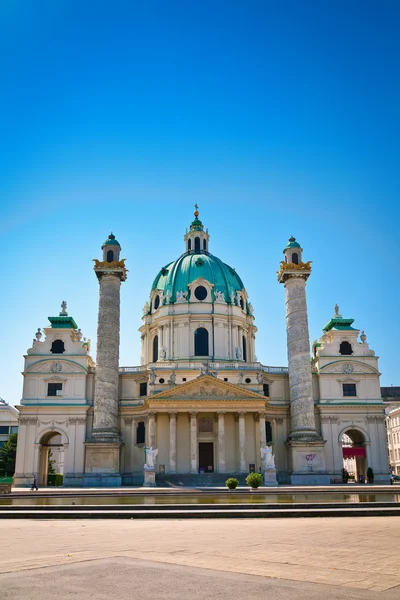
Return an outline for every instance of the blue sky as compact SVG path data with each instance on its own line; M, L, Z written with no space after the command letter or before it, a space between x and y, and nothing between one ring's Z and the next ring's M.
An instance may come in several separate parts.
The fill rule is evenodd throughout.
M98 289L90 260L101 255L100 246L112 229L121 243L130 274L122 290L121 339L121 365L139 364L141 311L157 271L184 251L183 236L198 201L201 218L211 233L210 250L239 271L255 309L258 357L264 364L287 365L283 290L275 278L287 238L293 233L304 247L304 258L313 261L313 273L307 287L311 341L319 336L337 301L344 316L353 317L380 358L381 385L400 384L397 351L398 262L400 91L398 26L400 11L398 2L365 3L303 1L132 2L16 1L0 4L0 140L0 193L2 224L3 272L0 305L3 321L0 354L1 396L15 405L21 399L23 356L37 328L47 326L47 316L57 314L62 299L95 349Z

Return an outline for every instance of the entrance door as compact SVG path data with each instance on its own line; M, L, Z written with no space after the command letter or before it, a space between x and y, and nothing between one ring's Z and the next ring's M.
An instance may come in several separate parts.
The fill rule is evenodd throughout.
M199 471L204 471L205 473L214 471L214 459L213 442L199 442Z

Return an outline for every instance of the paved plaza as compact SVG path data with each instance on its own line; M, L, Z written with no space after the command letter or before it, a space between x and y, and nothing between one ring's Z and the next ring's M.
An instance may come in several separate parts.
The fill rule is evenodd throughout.
M0 521L0 537L2 544L0 563L0 585L2 599L10 600L20 598L46 600L52 598L140 598L144 600L156 598L258 598L267 593L270 600L292 597L301 599L326 598L349 599L400 598L400 574L397 564L397 551L400 541L400 519L387 517L353 518L239 520L146 521L136 520L111 521L93 520L67 521Z

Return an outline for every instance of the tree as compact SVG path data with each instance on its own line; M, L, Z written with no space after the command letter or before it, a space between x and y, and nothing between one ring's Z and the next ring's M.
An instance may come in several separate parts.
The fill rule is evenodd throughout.
M16 457L17 441L18 435L15 433L10 435L7 441L3 445L0 449L0 474L2 473L11 476L15 473L15 461Z
M52 475L56 473L56 471L54 466L56 463L56 461L51 459L53 455L51 449L49 449L48 456L48 475Z

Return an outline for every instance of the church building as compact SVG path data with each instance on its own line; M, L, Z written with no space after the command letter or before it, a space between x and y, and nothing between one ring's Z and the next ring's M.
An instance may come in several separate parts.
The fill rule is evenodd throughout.
M63 452L63 486L102 486L143 485L144 477L145 447L158 450L155 466L155 484L222 484L228 476L237 476L241 482L250 471L260 471L262 448L272 447L279 484L325 484L341 481L344 460L353 459L356 480L365 475L368 467L373 469L376 482L389 480L384 406L381 398L377 355L369 347L364 332L353 327L353 319L341 316L337 305L320 338L310 346L306 298L306 282L311 273L311 262L303 262L303 249L293 236L287 242L277 276L286 305L287 367L266 366L257 361L255 347L256 332L255 315L240 274L210 252L210 237L195 209L194 219L184 237L185 248L179 258L165 265L154 279L142 316L140 366L119 366L121 284L128 278L124 260L120 258L121 246L112 233L102 246L102 258L93 262L99 286L99 297L96 363L90 353L90 341L85 338L63 301L60 314L49 318L50 325L42 332L39 328L25 357L17 455L14 485L29 487L35 474L41 487L47 484L49 453L54 446Z

